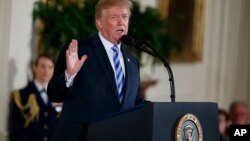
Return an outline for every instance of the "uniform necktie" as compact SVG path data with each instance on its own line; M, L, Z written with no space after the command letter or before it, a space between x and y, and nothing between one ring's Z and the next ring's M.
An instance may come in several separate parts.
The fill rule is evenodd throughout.
M119 57L119 50L117 45L114 45L112 48L114 54L113 55L114 66L115 70L116 82L118 93L118 97L120 102L122 101L123 97L122 90L124 82L124 75L122 69L122 68Z
M41 97L44 103L47 104L48 103L48 99L47 92L45 88L44 88L39 92L41 93Z

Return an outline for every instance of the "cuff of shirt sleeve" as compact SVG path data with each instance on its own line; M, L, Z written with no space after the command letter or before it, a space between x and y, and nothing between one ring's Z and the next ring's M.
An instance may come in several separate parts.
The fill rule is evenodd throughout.
M72 86L73 85L73 81L76 75L77 74L75 74L69 78L65 70L65 76L66 86L67 88Z

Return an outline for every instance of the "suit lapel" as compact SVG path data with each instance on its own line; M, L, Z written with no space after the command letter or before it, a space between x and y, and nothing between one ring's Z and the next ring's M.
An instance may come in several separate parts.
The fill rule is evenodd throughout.
M129 56L128 52L125 50L123 45L122 44L122 49L124 61L125 69L126 73L125 84L123 90L124 88L123 92L124 92L123 104L124 102L129 95L129 92L132 87L131 85L132 77L132 72L131 68L132 68L131 60L132 60Z
M113 69L109 60L108 56L102 43L98 35L94 36L93 44L95 45L95 47L94 52L98 61L102 68L106 78L114 93L113 93L117 100L118 101L117 95L118 91L117 91L115 78Z

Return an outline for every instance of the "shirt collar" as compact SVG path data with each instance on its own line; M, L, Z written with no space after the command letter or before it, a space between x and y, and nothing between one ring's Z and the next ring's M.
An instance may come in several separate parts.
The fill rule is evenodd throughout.
M48 85L44 86L41 84L36 80L34 80L34 83L37 88L39 92L43 90L43 89L47 90L47 86Z
M105 48L110 50L113 46L114 44L107 40L101 33L102 32L98 32L99 38L100 36L101 41L103 44ZM117 44L117 45L120 51L121 46L121 43Z

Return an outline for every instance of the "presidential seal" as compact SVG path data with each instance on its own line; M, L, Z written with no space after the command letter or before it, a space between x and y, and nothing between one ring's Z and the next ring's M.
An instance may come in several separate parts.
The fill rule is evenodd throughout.
M195 115L189 113L184 115L183 115L178 122L176 126L175 135L175 141L203 141L203 133L201 125L198 119Z

